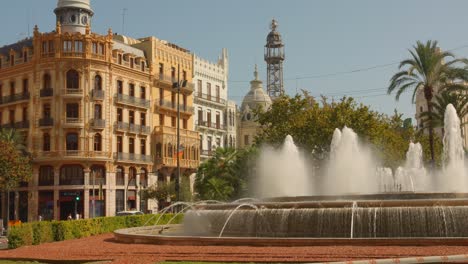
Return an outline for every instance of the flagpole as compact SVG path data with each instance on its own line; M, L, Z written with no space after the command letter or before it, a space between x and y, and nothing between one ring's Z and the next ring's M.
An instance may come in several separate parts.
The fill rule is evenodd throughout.
M178 63L177 89L177 172L175 185L176 197L176 201L180 201L180 193L179 189L180 179L180 162L179 151L180 145L180 101L179 103L180 97L180 90L181 86L180 81L180 66Z

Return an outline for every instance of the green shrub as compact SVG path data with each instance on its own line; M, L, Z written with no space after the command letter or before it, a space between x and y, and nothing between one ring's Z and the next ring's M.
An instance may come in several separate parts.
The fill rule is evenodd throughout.
M8 247L11 249L20 247L26 245L32 245L33 243L33 233L32 224L27 223L16 226L11 226L9 231L8 234Z
M54 241L54 236L52 226L49 222L34 222L33 224L32 222L33 241L33 245L37 245L43 243L51 242Z
M97 235L112 232L118 229L142 226L148 221L148 225L154 225L159 217L159 215L147 214L149 215L116 216L118 217L103 217L90 219L58 221L45 221L29 223L24 223L18 226L11 227L8 233L9 249L17 248L26 245L37 245L43 243L55 241L60 241ZM166 224L169 220L173 218L174 214L166 214L160 219L159 224ZM179 214L172 220L171 224L175 224L180 223L183 218L183 214Z

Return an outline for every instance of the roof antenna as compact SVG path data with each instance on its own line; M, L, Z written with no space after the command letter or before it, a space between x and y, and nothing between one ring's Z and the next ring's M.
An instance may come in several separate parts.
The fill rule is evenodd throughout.
M125 18L128 10L127 8L123 8L122 17L122 35L126 34L125 33Z

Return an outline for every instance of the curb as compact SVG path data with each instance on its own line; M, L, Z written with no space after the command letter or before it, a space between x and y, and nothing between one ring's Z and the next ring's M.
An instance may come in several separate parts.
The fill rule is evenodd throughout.
M465 255L460 255L438 256L414 257L404 258L380 259L360 260L353 261L333 262L325 262L331 264L394 264L396 263L401 264L424 263L449 263L464 262L468 262L468 254L463 254Z

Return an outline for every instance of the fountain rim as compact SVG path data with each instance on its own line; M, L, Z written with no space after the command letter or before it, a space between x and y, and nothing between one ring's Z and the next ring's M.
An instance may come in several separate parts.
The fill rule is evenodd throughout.
M162 226L147 226L145 227L138 227L121 229L114 231L114 237L116 241L122 243L145 244L171 245L186 246L257 246L280 246L284 247L301 246L366 246L370 245L375 246L431 246L435 245L458 246L468 246L468 237L421 237L379 238L328 238L306 237L237 237L229 236L225 237L205 236L196 236L168 235L160 234L156 235L148 234L137 234L137 232L154 230L158 230ZM177 228L180 224L167 226L167 228Z

